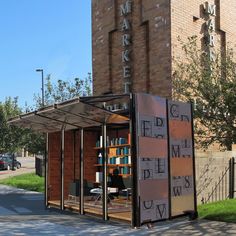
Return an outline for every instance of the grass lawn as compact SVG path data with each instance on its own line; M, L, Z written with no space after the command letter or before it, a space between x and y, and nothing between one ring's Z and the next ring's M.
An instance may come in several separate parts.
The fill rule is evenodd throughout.
M213 203L200 205L198 208L199 217L211 220L222 221L227 222L236 223L236 199L231 199L229 200L221 201Z
M0 180L0 184L8 185L19 188L32 191L43 192L44 190L44 177L40 177L37 175L33 173L29 173L31 174L24 174L12 177L6 179Z

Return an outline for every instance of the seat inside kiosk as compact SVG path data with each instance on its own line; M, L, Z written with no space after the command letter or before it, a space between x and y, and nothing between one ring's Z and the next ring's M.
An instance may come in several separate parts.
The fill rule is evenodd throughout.
M94 214L102 218L107 211L108 217L122 220L131 221L132 201L131 192L132 194L132 167L130 133L130 95L106 95L97 97L85 97L77 98L58 104L45 107L33 112L28 113L12 119L8 122L19 127L32 129L37 132L46 133L47 138L46 182L45 194L46 206L58 208L62 210L69 209L84 214Z

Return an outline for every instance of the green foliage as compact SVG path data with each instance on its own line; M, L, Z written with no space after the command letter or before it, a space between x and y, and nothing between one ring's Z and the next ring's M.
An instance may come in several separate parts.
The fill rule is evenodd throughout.
M0 184L2 184L12 186L18 188L24 189L26 190L40 192L44 192L44 178L37 175L33 173L29 173L31 174L24 174L17 176L11 177L6 179L0 180Z
M220 144L222 148L229 150L231 149L231 145L236 142L236 95L235 91L236 87L236 65L234 59L233 50L228 48L226 52L222 51L215 53L216 57L216 61L211 61L208 54L197 47L197 37L191 37L186 44L182 43L183 53L185 57L181 60L176 58L175 63L173 77L174 98L179 100L195 102L194 116L197 122L195 122L195 132L199 138L196 141L201 147L206 148L211 144L216 142Z
M14 152L18 150L22 143L21 137L22 129L21 129L17 127L11 126L7 124L7 120L11 117L18 116L21 112L20 108L18 107L18 103L17 98L11 99L13 98L7 97L9 98L6 98L5 102L0 102L0 153L9 152Z
M72 81L68 81L58 80L54 85L51 81L51 78L49 74L46 78L45 89L45 95L44 99L45 106L50 105L54 103L57 103L72 99L76 97L83 96L91 96L92 94L92 80L91 75L89 72L88 75L85 79L82 80L78 78L76 78ZM35 94L34 99L36 102L36 107L39 108L42 106L41 98L40 95L36 95Z
M198 206L198 209L199 217L211 220L222 221L227 222L236 223L236 199L231 199L229 200L221 201L213 203L207 204L202 205Z
M45 135L36 133L28 129L26 129L23 134L22 137L22 141L24 145L24 148L31 153L36 154L43 154L44 156L46 142L45 137Z
M92 80L90 72L87 77L83 80L76 78L72 81L68 81L58 80L54 85L51 81L50 75L47 76L45 86L45 93L44 102L45 106L50 105L55 103L59 103L80 96L88 96L92 95ZM26 131L23 138L25 146L25 148L32 153L44 153L45 149L45 136L42 134L37 134L30 131ZM38 94L34 96L35 103L35 107L38 109L42 107L42 103L41 98ZM26 110L33 110L31 107Z
M18 105L18 99L16 98L13 99L9 97L2 103L0 103L0 153L10 152L14 152L18 151L22 148L24 148L31 153L38 154L40 153L43 154L45 150L45 136L42 134L38 134L29 129L22 129L12 125L8 125L7 122L8 119L20 115L22 112ZM49 75L46 79L45 90L45 106L50 105L54 103L59 103L78 96L88 96L92 95L92 80L90 72L87 77L83 80L76 78L73 82L68 81L58 80L56 84L52 84L50 77ZM40 95L35 95L35 107L28 107L26 104L26 112L28 112L37 109L42 108L42 103Z

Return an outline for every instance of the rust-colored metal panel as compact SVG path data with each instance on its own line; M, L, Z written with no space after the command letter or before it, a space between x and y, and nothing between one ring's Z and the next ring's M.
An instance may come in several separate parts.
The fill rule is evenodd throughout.
M167 128L167 120L166 99L146 94L137 94L136 96L137 138L138 148L137 146L138 169L139 176L138 187L138 193L140 201L140 223L165 219L169 218L169 193L168 170L168 151Z
M167 199L168 197L168 179L159 180L159 179L153 179L149 180L141 180L140 183L140 190L141 200L144 201L149 201L153 200L153 196L155 196L155 199Z
M170 164L170 173L171 195L171 216L176 216L181 215L188 211L194 210L194 169L193 146L192 119L191 110L191 106L189 103L185 103L170 101L168 101L169 131L169 142Z
M166 158L168 150L167 149L167 140L165 139L158 139L146 137L139 137L139 155L140 157L159 158Z
M170 166L171 164L171 175L174 176L184 176L193 175L193 171L192 167L193 159L191 158L172 158L171 161Z
M178 216L181 212L183 215L183 212L188 211L194 211L194 196L192 193L191 195L187 195L179 197L172 197L171 202L171 206L172 216Z
M172 120L169 124L169 134L172 139L182 139L180 138L187 139L191 139L192 137L191 123L189 122L177 120Z

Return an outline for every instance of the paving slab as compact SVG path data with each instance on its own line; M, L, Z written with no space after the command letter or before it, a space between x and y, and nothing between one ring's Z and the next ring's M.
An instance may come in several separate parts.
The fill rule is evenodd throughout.
M40 193L24 190L2 185L0 185L0 235L6 236L11 235L50 235L65 236L69 235L90 236L101 236L108 235L115 236L126 235L130 236L143 235L141 236L148 235L152 236L161 235L165 236L188 235L236 235L236 224L203 220L190 221L186 218L181 218L171 221L160 222L153 224L153 228L148 229L145 225L137 229L133 229L127 224L116 222L105 222L101 219L88 216L82 216L78 214L67 212L62 213L61 211L45 209L44 204L44 195Z

